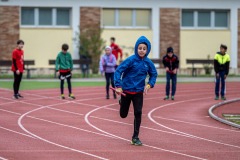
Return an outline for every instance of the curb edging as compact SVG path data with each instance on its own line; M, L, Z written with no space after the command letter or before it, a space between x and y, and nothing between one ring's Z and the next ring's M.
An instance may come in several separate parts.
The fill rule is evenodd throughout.
M240 125L237 124L226 120L217 116L214 114L213 115L213 110L217 108L218 107L222 106L222 105L231 103L235 102L240 101L240 98L236 99L230 100L222 102L221 102L217 104L216 104L209 108L208 112L210 117L225 124L235 127L240 129Z

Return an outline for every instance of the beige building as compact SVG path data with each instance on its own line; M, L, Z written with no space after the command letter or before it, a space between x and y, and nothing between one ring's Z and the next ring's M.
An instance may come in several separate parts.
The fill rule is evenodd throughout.
M132 54L134 43L139 36L144 35L149 38L152 44L152 50L150 54L150 58L161 58L165 53L167 47L172 46L180 59L180 66L182 69L192 66L186 63L186 58L197 59L206 59L209 55L212 60L221 43L228 45L228 52L231 57L231 68L235 69L240 68L240 0L148 0L80 0L6 0L0 0L0 44L1 48L0 53L0 59L11 59L11 51L15 46L17 38L25 40L25 59L35 60L35 68L49 68L48 59L55 59L57 54L61 48L61 44L66 43L70 44L70 51L74 59L79 59L78 43L74 40L79 32L79 27L82 29L92 26L103 29L102 38L106 41L106 45L110 44L110 37L114 36L116 39L116 43L122 47L125 58Z

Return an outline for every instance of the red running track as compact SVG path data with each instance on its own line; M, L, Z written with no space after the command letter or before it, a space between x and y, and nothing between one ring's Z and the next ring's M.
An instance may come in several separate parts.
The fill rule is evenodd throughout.
M149 94L144 97L144 103L143 114L140 137L144 145L140 147L130 145L130 141L133 130L133 118L132 107L127 119L121 119L118 112L119 108L118 102L114 99L106 100L105 97L104 87L86 87L74 88L74 93L78 99L74 100L63 100L59 99L59 89L46 89L30 91L23 91L24 99L18 100L12 100L12 90L0 89L0 160L11 159L18 160L43 160L41 159L61 160L72 159L70 160L109 159L120 160L124 159L133 160L145 160L149 159L154 160L173 160L198 159L202 160L206 159L217 160L240 160L240 130L221 123L212 119L208 115L208 109L213 105L220 102L214 100L214 83L179 83L177 88L176 101L163 101L165 84L161 84L150 90ZM240 84L235 82L227 82L227 99L232 99L239 98L240 94L239 90Z

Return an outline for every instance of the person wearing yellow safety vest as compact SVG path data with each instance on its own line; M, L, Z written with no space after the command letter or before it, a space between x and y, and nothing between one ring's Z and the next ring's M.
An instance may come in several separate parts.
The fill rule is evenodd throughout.
M225 93L225 80L229 72L230 57L229 54L226 53L227 49L227 46L222 44L221 44L220 48L220 52L217 52L214 58L214 68L216 75L215 93L215 100L218 100L219 98L220 80L221 82L221 90L220 95L221 93L221 98L222 100L226 100Z

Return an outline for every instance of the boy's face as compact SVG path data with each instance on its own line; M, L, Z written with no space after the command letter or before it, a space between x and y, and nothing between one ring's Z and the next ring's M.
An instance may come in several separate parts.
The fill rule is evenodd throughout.
M62 50L62 51L65 55L67 52L67 50Z
M147 52L147 45L143 44L139 44L138 47L138 55L143 58L146 54Z
M220 51L221 53L225 53L226 51L224 48L220 47Z
M110 56L111 50L107 48L106 50L105 48L105 52L108 56L109 54Z
M24 44L22 43L18 44L17 47L18 49L22 49L24 46Z
M171 57L173 56L173 53L172 52L168 52L168 56Z

